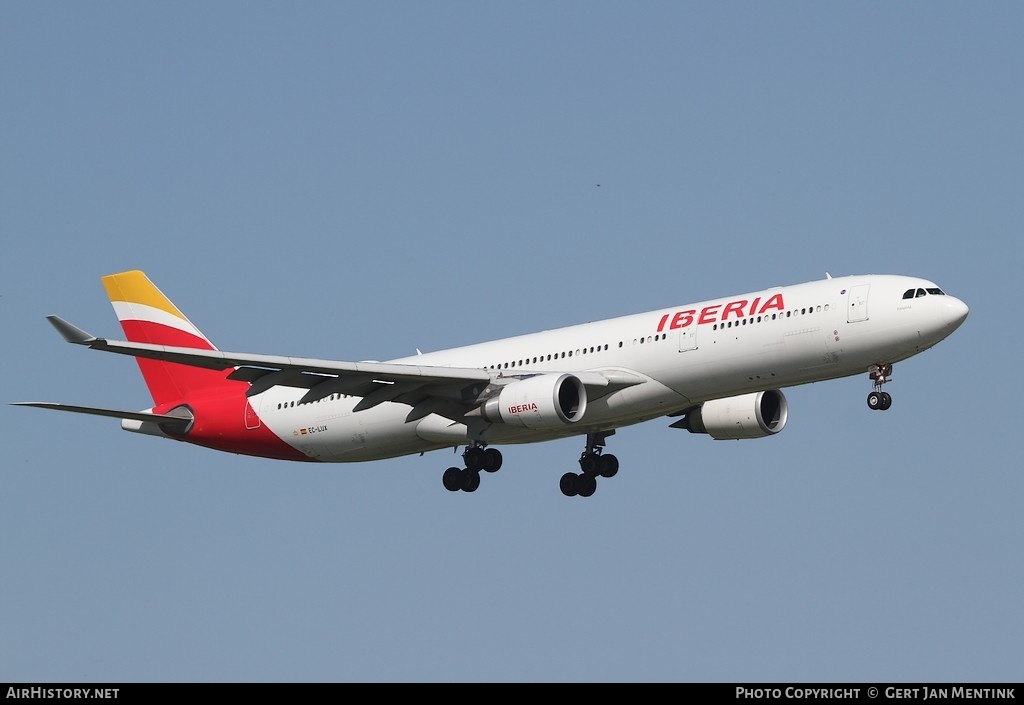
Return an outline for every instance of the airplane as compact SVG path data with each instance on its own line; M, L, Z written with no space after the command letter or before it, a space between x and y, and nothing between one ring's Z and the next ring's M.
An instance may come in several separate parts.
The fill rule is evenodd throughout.
M448 491L475 492L481 484L481 472L493 473L503 465L499 446L540 442L575 436L586 438L577 471L564 472L558 485L565 496L591 497L600 478L612 478L620 470L617 457L603 450L617 429L659 418L673 419L668 427L725 441L778 435L788 423L788 404L782 388L867 373L872 386L866 402L871 410L889 410L893 398L882 386L891 380L893 365L935 346L966 321L968 306L930 281L912 276L887 274L832 277L586 323L385 361L343 361L221 351L138 269L101 277L127 340L95 337L54 314L46 318L68 343L135 357L154 403L150 408L131 411L47 402L15 402L19 405L118 418L124 430L187 442L215 450L265 458L315 462L365 462L464 446L461 465L444 469L441 482Z

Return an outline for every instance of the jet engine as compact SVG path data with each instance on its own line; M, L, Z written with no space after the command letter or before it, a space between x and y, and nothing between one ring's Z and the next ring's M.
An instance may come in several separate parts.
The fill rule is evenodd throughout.
M500 393L485 402L481 410L482 415L487 421L536 430L554 428L576 423L583 417L586 407L586 390L581 380L571 374L542 374L513 382L505 386Z
M784 429L788 416L788 403L780 390L769 390L709 401L687 414L683 420L671 425L677 428L684 428L693 433L706 433L716 440L758 438L774 434Z

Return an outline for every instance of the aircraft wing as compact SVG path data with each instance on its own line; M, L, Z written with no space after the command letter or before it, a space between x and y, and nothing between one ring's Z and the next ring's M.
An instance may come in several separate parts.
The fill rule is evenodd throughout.
M535 373L523 371L511 377L479 368L461 368L373 362L353 362L199 349L97 338L57 316L46 317L66 341L103 351L217 370L234 369L227 378L250 382L249 397L279 385L309 389L300 402L311 402L337 392L362 397L355 410L367 409L386 401L397 401L415 406L408 421L436 412L447 416L453 413L461 415L487 397L488 386L506 384ZM641 383L646 378L624 371L611 370L574 373L597 397L618 388Z

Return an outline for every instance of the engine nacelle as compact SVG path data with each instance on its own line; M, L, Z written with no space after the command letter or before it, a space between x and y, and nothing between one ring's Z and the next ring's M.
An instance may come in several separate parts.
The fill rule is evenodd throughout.
M788 403L780 390L769 390L705 402L701 407L687 414L684 427L693 433L706 433L716 440L758 438L767 436L777 433L783 429L788 417Z
M535 430L561 427L578 422L584 415L587 400L585 386L577 377L569 374L543 374L510 383L502 389L500 393L486 402L482 408L482 416L491 423L501 423Z

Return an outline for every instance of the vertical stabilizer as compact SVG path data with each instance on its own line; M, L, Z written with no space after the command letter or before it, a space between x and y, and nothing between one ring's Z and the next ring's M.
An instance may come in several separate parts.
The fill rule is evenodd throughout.
M102 277L102 281L127 339L132 342L210 350L217 349L210 341L150 280L143 271L133 270ZM136 358L145 381L156 405L179 402L198 390L225 386L232 383L225 379L228 372L205 369L151 359Z

